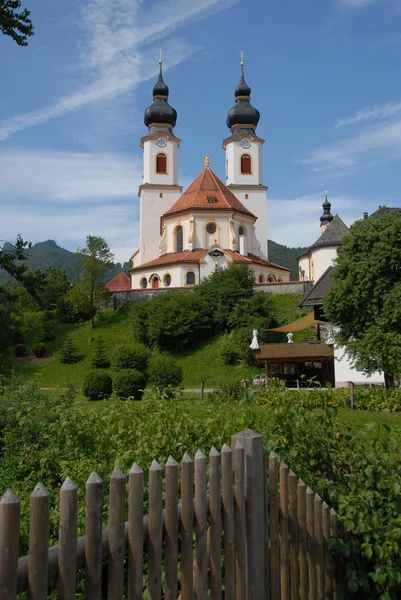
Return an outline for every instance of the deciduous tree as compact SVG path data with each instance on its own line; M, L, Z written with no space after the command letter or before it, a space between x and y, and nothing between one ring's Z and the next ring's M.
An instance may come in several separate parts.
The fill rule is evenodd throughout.
M329 320L338 327L337 340L345 346L350 357L358 367L368 373L378 370L384 372L387 387L394 387L394 379L401 378L401 210L382 207L371 217L358 221L353 225L340 250L334 272L334 284L326 296L324 303L324 310Z
M27 38L34 34L34 28L30 16L30 11L27 9L19 10L21 7L21 0L0 0L0 29L2 33L9 36L20 46L28 46Z

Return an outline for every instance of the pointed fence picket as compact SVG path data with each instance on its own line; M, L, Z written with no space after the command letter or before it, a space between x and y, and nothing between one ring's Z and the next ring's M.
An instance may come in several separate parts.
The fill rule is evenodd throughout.
M11 490L7 490L0 502L0 596L2 600L14 600L25 591L32 600L45 600L50 591L56 589L58 598L65 600L82 597L88 600L106 597L110 600L142 600L145 596L150 600L224 600L310 600L337 599L341 577L341 565L329 552L330 539L338 535L339 525L336 513L273 453L267 458L261 437L248 429L232 437L232 450L225 444L220 453L213 447L208 458L199 450L193 460L185 453L180 466L172 456L167 460L163 485L163 468L154 460L150 468L147 494L148 514L144 516L144 473L136 463L132 467L127 477L116 467L110 478L109 511L109 527L102 530L103 480L93 471L86 484L86 501L85 536L77 538L78 490L68 477L60 490L58 546L48 547L49 525L49 494L42 484L35 486L30 502L29 555L18 559L20 528L20 501ZM82 595L77 594L77 578L84 578Z

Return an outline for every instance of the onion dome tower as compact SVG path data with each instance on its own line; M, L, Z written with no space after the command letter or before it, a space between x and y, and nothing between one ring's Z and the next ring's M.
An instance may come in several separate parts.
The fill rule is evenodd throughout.
M158 80L157 81L153 88L153 104L146 108L144 115L144 122L149 130L149 135L163 131L170 134L176 123L177 117L177 113L175 109L168 104L169 89L163 80L162 67L162 60L160 57L159 62L160 67Z
M330 211L331 209L331 204L328 200L328 193L329 192L325 191L325 200L322 205L323 209L323 213L321 217L320 218L321 227L322 233L334 218Z
M260 118L260 112L250 104L251 89L246 83L244 77L244 66L243 55L241 55L241 79L235 90L235 106L230 109L228 115L226 123L228 128L232 131L232 136L238 137L246 133L253 135Z

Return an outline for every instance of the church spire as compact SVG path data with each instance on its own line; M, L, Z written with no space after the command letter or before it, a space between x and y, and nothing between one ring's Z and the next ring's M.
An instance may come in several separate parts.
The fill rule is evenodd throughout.
M241 71L241 76L240 81L235 90L235 99L236 105L229 111L226 123L229 128L233 131L233 128L243 130L255 130L260 118L260 112L250 104L250 98L251 90L245 81L244 72L244 54L241 50L241 59L240 63Z
M331 222L334 218L330 211L331 211L331 204L328 200L328 193L329 192L325 191L325 200L322 205L323 209L323 213L320 219L322 233L324 232L327 227Z
M144 121L145 125L151 129L160 130L166 128L170 130L175 126L177 118L177 113L175 109L171 107L168 103L169 89L163 80L162 65L163 63L161 51L160 50L159 67L159 74L158 79L153 88L153 98L155 102L145 110Z

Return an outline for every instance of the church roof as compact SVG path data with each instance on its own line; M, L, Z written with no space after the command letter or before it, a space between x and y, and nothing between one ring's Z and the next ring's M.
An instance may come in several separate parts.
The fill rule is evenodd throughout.
M126 273L122 271L113 278L107 283L105 287L111 292L123 291L127 291L131 289L131 282L130 278L126 274Z
M319 305L323 304L323 299L326 293L331 287L333 283L333 266L329 266L302 300L299 305L301 307Z
M140 265L131 269L131 272L158 266L187 263L199 263L203 256L209 252L204 249L195 249L197 250L171 253L167 253L154 260ZM278 269L285 271L290 271L290 269L283 267L252 254L245 256L235 251L224 249L223 251L232 259L233 263L240 263L257 264L266 267Z
M209 211L220 210L233 210L256 219L256 216L248 210L228 188L223 183L207 165L199 175L172 206L163 216L166 216L185 211L192 210L205 210Z
M325 230L315 243L311 246L309 250L316 248L325 247L340 246L342 243L345 237L349 233L349 229L337 214L333 219L327 226Z

